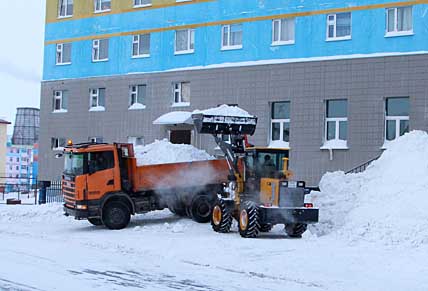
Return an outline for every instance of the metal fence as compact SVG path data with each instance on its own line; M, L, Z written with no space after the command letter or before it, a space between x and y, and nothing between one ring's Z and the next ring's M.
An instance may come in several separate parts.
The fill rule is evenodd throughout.
M0 177L0 203L19 204L33 204L56 203L63 203L62 186L62 181L41 182L34 178L22 178Z

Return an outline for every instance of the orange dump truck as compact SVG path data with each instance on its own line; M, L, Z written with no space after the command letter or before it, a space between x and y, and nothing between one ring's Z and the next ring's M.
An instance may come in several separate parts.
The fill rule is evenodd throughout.
M70 145L65 148L63 153L65 164L62 181L62 186L65 203L64 210L66 216L72 216L78 219L86 219L94 225L104 225L110 229L122 229L128 225L131 215L168 208L174 213L181 215L187 215L199 222L209 222L212 208L216 200L217 194L221 191L229 173L227 164L225 160L214 160L156 165L137 166L132 144L101 144L85 143L87 144Z

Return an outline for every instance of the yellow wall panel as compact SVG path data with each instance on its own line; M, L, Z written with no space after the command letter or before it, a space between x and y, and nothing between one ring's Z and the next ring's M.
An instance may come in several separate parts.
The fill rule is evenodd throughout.
M112 12L115 13L119 13L123 11L128 10L133 8L133 0L115 0L117 1L112 1Z
M46 3L46 22L51 22L56 20L58 15L58 0L47 0Z

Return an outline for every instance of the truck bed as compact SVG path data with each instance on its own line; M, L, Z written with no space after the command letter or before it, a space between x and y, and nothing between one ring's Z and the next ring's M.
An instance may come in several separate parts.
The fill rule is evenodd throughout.
M182 188L202 187L213 184L219 184L227 181L227 179L229 172L226 160L214 160L178 163L152 165L138 166L137 167L135 159L131 159L131 169L133 169L131 175L133 190L135 192L154 190L164 190Z

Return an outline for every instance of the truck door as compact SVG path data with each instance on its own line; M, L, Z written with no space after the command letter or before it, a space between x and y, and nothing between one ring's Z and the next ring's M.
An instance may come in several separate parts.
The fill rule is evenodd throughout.
M90 152L88 155L88 166L89 172L87 181L88 193L87 200L96 200L101 198L106 193L115 191L116 187L115 182L115 177L114 172L115 168L114 151L100 151L98 152Z

